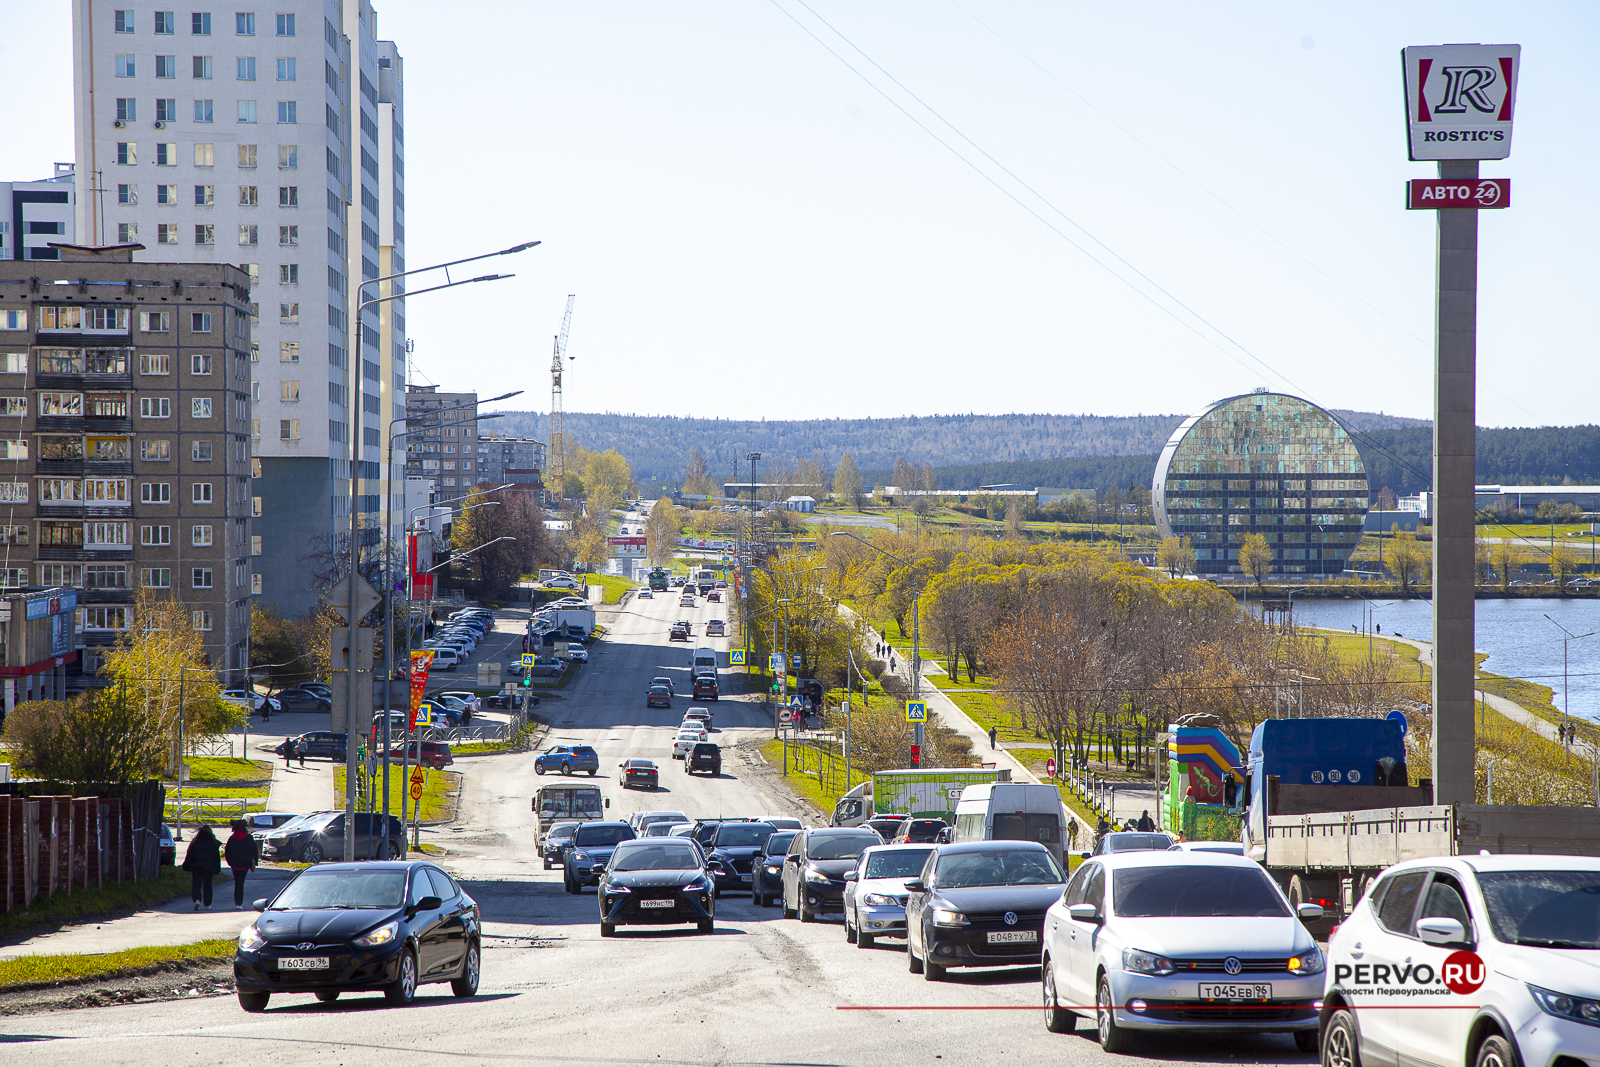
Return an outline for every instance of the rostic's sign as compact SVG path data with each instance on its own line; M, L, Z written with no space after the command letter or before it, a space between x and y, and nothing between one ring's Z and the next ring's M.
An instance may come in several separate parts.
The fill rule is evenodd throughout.
M1504 159L1510 155L1516 84L1520 66L1520 45L1461 44L1436 46L1413 46L1402 49L1410 158L1414 161Z

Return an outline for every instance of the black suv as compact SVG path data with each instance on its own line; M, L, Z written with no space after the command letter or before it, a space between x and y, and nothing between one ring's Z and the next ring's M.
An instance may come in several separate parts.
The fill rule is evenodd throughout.
M781 898L784 917L811 923L823 911L842 911L845 874L855 868L857 859L866 848L882 844L883 840L876 831L865 827L807 828L797 833L791 841L782 872Z
M345 814L341 812L322 812L291 821L273 831L263 833L260 838L266 858L282 862L319 863L326 860L343 861L345 838ZM397 816L390 816L386 843L381 832L383 816L379 813L357 812L355 816L354 856L358 859L390 860L400 858L404 852L404 828Z
M283 712L327 712L331 710L332 699L315 690L296 688L284 690L275 695Z
M708 771L715 776L721 775L722 760L720 746L710 742L698 742L693 747L684 762L685 773L692 773L698 770Z
M323 731L313 731L292 738L297 755L307 758L323 758L338 762L346 762L346 734ZM285 742L278 745L274 750L277 754L282 755Z
M576 894L586 885L598 885L604 869L617 845L636 838L633 828L625 822L604 821L581 823L563 852L564 886L567 893Z

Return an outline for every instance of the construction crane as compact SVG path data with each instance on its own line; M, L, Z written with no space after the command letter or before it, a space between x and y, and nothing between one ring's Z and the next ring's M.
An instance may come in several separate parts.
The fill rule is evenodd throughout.
M563 412L562 389L563 367L562 361L566 351L575 294L569 294L559 334L555 336L553 357L551 366L552 384L548 467L558 501L564 498L565 460L565 443L563 431Z

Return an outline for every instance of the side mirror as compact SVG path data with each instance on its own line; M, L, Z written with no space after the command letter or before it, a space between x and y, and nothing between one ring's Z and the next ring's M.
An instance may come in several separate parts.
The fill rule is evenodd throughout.
M411 906L410 911L414 914L420 912L438 909L442 906L442 900L437 896L430 895L424 897L417 901Z
M611 807L609 797L604 800L604 807L608 808Z
M1098 907L1094 904L1084 903L1068 905L1067 909L1070 916L1074 921L1093 923L1098 923L1101 919Z
M258 898L253 903L253 908L258 912L264 912L269 904L268 898Z
M1084 851L1079 853L1080 859L1086 860L1092 858L1092 852L1088 851Z
M1302 903L1297 906L1297 915L1302 920L1312 920L1321 919L1324 914L1324 910L1321 905L1310 903Z
M857 871L852 870L845 873L843 877L845 881L857 881Z
M608 869L605 863L597 863L592 866L592 870L596 875L603 873Z
M919 893L927 891L927 884L920 878L915 878L904 881L904 886L908 892Z
M1424 943L1439 945L1459 944L1466 942L1466 930L1458 919L1443 917L1426 917L1416 923L1419 936Z

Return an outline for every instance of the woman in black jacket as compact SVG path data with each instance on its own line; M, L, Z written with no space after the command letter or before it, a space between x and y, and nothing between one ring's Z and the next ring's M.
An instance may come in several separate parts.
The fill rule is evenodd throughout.
M213 878L221 869L221 845L209 825L201 825L187 848L182 868L190 872L192 877L192 897L195 911L200 910L203 904L206 909L211 908L213 891Z
M223 855L233 874L235 904L237 909L244 908L245 884L248 873L258 865L259 856L257 843L248 830L248 823L242 819L232 821L232 833L223 846Z

